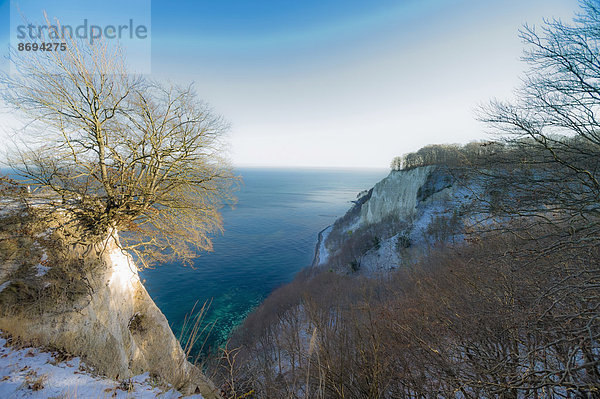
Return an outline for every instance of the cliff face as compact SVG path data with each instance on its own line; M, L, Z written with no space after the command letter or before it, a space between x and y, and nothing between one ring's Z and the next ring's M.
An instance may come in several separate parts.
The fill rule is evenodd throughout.
M426 167L418 168L408 171L392 171L389 175L374 186L372 192L370 199L361 207L360 214L360 222L362 225L379 222L389 215L393 214L402 219L407 219L413 217L417 210L419 190L423 187L434 169L431 165Z
M31 254L35 260L26 262L0 277L4 280L0 298L0 329L28 343L60 349L81 357L99 372L112 378L123 379L147 372L185 393L200 393L206 398L216 398L215 388L198 369L186 360L186 356L171 330L165 317L154 303L140 281L136 268L130 255L120 249L115 234L102 243L91 245L74 244L67 248L56 242L53 237L40 238L32 246L42 250ZM68 253L69 261L60 262L64 257L64 252ZM77 269L78 273L71 273L73 268ZM63 256L56 256L61 251Z
M455 184L456 180L448 170L435 166L427 166L405 171L392 171L389 175L374 186L371 196L360 209L360 224L365 225L380 222L391 215L402 220L409 220L417 218L428 208L444 205L447 209L451 206L456 206L463 202L467 193Z
M461 185L450 170L436 165L421 167L406 171L393 171L385 178L379 182L342 217L335 222L333 226L322 233L323 239L319 240L317 253L318 257L313 264L331 268L337 270L366 273L395 268L416 252L422 251L429 245L437 241L446 241L460 239L460 229L464 226L463 210L472 199L471 192Z

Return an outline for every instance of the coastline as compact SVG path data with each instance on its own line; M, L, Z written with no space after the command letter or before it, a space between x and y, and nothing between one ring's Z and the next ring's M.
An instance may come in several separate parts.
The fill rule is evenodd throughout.
M311 264L311 268L317 267L319 265L320 261L320 251L321 245L323 242L323 237L325 232L333 226L333 224L330 224L319 232L318 234L318 238L317 243L315 248L315 252L312 263Z

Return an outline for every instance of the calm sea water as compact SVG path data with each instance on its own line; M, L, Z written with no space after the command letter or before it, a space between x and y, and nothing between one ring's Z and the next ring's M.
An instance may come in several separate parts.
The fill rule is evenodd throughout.
M277 287L290 281L298 271L312 262L318 232L344 214L360 191L370 188L387 174L388 170L245 169L238 171L245 181L237 195L238 202L235 208L223 208L225 233L214 238L214 251L203 255L195 261L194 269L177 265L163 265L151 270L145 270L141 274L148 292L165 315L178 338L186 314L190 313L194 304L212 300L212 305L204 320L208 323L216 323L203 351L215 348L226 340L229 333L265 298Z

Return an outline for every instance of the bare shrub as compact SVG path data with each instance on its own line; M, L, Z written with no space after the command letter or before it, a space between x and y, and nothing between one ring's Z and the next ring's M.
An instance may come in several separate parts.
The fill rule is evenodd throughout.
M237 360L242 362L236 377L254 397L380 398L451 397L458 393L466 398L565 397L569 394L587 397L600 389L598 343L600 332L597 310L600 306L599 249L571 250L552 256L524 256L524 249L536 250L535 242L507 234L500 236L483 236L460 246L437 249L410 267L399 269L382 280L345 276L324 271L295 281L290 288L280 287L272 302L252 315L252 325L261 325L250 334L243 326L235 334L236 345L243 342ZM276 315L271 313L278 298L286 299ZM545 238L540 238L536 245L543 245Z
M350 230L336 229L335 225L328 237L331 252L326 264L322 267L340 271L349 270L356 272L360 267L360 261L361 257L371 250L379 250L382 241L392 237L397 234L403 234L407 229L409 225L409 221L403 221L394 215L389 215L378 222L359 227L355 230Z

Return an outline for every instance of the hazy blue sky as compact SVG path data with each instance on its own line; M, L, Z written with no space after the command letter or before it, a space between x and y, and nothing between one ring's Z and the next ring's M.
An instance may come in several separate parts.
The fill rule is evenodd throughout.
M485 137L484 127L474 119L473 108L492 97L509 97L523 68L519 60L522 48L516 32L523 23L539 24L542 17L559 17L570 20L577 9L577 0L445 0L382 0L378 1L338 0L269 1L255 0L169 1L153 0L152 5L152 77L179 82L195 81L198 93L233 124L228 139L231 144L231 157L236 165L387 167L392 157L431 143L464 142ZM8 3L0 0L0 39L5 49L8 35ZM109 8L106 15L128 18L126 8ZM23 2L43 7L46 2L30 0ZM0 114L0 120L8 124L9 117Z

